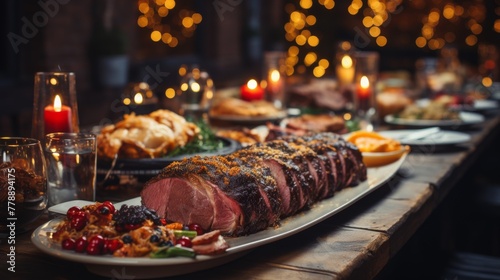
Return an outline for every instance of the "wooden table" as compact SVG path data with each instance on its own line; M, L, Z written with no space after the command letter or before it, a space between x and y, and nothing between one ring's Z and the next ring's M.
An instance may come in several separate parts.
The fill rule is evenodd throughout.
M492 115L477 129L468 130L473 137L471 143L450 150L431 153L414 149L394 178L371 194L342 212L298 234L256 249L240 258L221 266L187 275L178 276L173 279L370 279L383 276L390 268L398 253L440 205L481 155L488 151L494 140L498 138L500 127L500 117ZM102 278L88 272L84 265L63 260L46 255L32 245L29 232L16 236L16 273L7 272L5 262L7 250L4 238L1 245L1 279L71 279L77 278L98 279ZM124 279L134 279L134 275L127 275L125 270ZM43 224L48 218L44 217L38 223Z

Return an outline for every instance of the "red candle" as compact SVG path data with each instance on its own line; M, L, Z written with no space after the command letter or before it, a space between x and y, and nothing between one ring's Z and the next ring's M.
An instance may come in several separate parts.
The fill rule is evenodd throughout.
M357 91L357 94L360 99L369 99L371 95L371 90L369 81L367 77L365 76L363 76L360 81L360 84Z
M46 134L54 132L72 132L72 125L71 121L72 117L72 112L70 107L61 104L61 100L58 94L54 100L54 105L49 105L45 107L44 112L45 132Z
M251 79L246 84L241 87L241 99L248 101L256 100L260 100L263 99L264 95L264 90L260 87L255 79Z
M368 78L366 76L362 76L360 83L357 88L356 90L356 94L358 106L358 109L363 110L368 110L371 106L371 98L372 92Z

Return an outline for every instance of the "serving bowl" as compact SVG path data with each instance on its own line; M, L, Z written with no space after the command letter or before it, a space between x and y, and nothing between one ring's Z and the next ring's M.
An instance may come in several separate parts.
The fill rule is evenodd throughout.
M402 145L401 149L393 151L385 152L362 152L363 157L363 161L367 167L376 167L386 165L394 162L398 160L406 153L410 153L410 146L406 145Z

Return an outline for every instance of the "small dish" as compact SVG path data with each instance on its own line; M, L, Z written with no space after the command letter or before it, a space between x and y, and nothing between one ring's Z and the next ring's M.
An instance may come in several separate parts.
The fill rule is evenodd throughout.
M409 153L410 151L410 147L406 145L405 146L401 146L401 149L399 150L387 152L364 152L362 153L363 157L363 161L367 167L376 167L386 165L394 162L400 159L405 153Z

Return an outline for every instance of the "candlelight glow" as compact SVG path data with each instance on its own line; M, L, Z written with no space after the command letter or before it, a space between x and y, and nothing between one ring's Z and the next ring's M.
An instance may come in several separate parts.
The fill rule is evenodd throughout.
M54 111L57 112L61 112L62 106L62 104L61 99L59 95L56 95L54 101Z
M256 80L254 79L252 79L247 82L247 87L252 90L257 88L258 84Z
M351 68L353 64L352 58L348 55L344 55L341 60L341 64L343 68Z
M361 80L360 81L360 85L363 89L367 89L370 85L368 78L366 76L362 76Z
M175 97L175 90L172 88L167 88L165 91L165 96L169 99L171 99Z
M271 81L276 82L278 82L280 79L280 74L278 70L273 70L271 73L270 77Z
M139 92L135 94L134 98L134 102L137 104L142 104L143 100L143 97L141 93Z
M482 80L482 82L483 86L487 87L491 87L493 84L493 80L489 77L484 77Z
M200 84L196 83L198 82L193 82L191 85L191 90L194 92L199 92L201 88Z
M180 87L182 91L187 91L189 87L187 83L182 83Z

